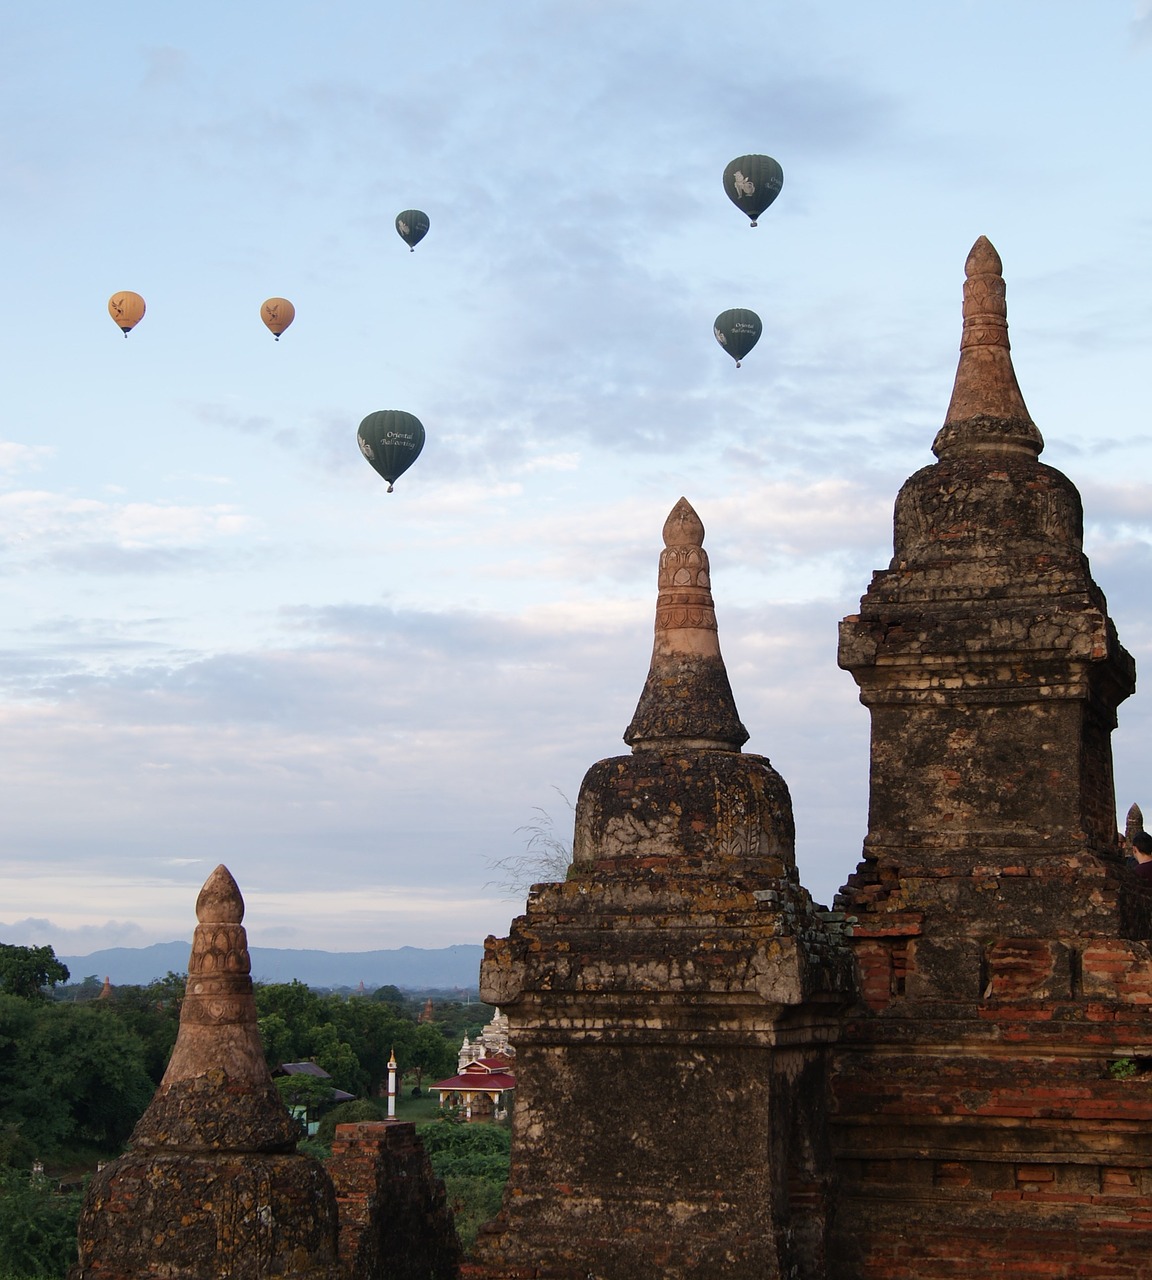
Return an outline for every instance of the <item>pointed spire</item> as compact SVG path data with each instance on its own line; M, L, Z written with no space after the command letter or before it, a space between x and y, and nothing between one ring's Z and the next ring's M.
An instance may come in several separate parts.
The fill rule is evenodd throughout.
M980 236L972 247L965 265L962 336L959 361L952 396L945 422L931 447L938 458L991 452L1024 454L1035 457L1043 450L1043 439L1029 416L1013 368L1008 337L1005 284L999 255L986 237Z
M250 1150L292 1150L298 1134L272 1083L258 1031L241 892L226 866L219 865L201 888L196 905L197 918L177 1039L162 1083L132 1137L133 1146L173 1146Z
M1137 834L1144 830L1144 821L1142 811L1138 804L1134 803L1130 807L1126 816L1125 835L1129 841Z
M739 718L718 642L718 632L710 584L708 555L703 549L704 527L693 507L683 497L675 504L663 527L664 550L660 557L654 643L650 670L635 713L623 739L635 750L698 749L738 751L749 735Z

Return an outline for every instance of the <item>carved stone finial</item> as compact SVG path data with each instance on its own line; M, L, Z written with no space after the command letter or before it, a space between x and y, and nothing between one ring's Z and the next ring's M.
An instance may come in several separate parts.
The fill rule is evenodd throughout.
M240 890L227 868L221 865L214 870L200 891L196 905L197 918L176 1044L158 1092L139 1123L132 1139L134 1147L169 1146L267 1150L291 1149L298 1134L276 1092L259 1039L246 932L243 925L244 905Z
M634 750L658 749L662 746L738 751L749 735L738 716L719 645L716 619L710 584L708 555L703 549L704 527L693 507L682 497L674 506L663 526L665 548L660 557L654 643L650 671L635 714L623 738Z
M1125 828L1125 838L1130 841L1133 837L1144 829L1144 821L1142 811L1138 804L1133 803L1127 813Z
M89 1183L78 1225L78 1261L69 1273L70 1280L269 1280L340 1280L348 1275L338 1256L338 1210L332 1181L317 1161L295 1149L301 1131L281 1101L265 1061L258 1033L241 893L227 869L219 865L203 886L196 904L197 919L178 1035L167 1072L132 1135L127 1152L102 1168Z
M201 889L196 902L196 915L200 924L241 924L244 916L244 902L237 883L225 866L221 863L212 873Z
M944 424L932 445L937 458L980 453L1016 453L1036 457L1043 450L1043 440L1027 411L1012 364L1008 334L1005 287L1000 256L984 235L974 243L965 265L962 336L959 361L952 396Z

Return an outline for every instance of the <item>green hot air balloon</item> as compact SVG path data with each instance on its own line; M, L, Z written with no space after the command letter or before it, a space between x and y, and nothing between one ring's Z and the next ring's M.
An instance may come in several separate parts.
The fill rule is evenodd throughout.
M736 308L721 313L714 322L714 334L718 342L736 362L736 367L739 368L743 357L757 344L762 332L762 322L756 313L748 309Z
M359 448L372 467L388 482L388 492L392 493L395 480L409 468L419 455L425 442L425 430L420 421L412 414L396 410L384 410L369 414L360 424L357 434Z
M773 158L763 155L748 155L739 157L728 164L723 173L723 184L726 193L733 203L750 217L752 227L756 227L758 218L773 202L782 188L784 178L782 168Z
M416 245L422 240L429 230L429 220L427 214L419 210L411 209L403 211L397 215L395 222L397 232L413 252Z

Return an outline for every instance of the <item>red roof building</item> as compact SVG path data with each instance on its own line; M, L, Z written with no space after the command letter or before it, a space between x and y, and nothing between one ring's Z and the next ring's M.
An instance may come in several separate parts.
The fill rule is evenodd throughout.
M516 1086L515 1076L509 1071L509 1059L501 1057L481 1058L467 1064L459 1074L430 1086L430 1090L439 1092L441 1109L452 1105L463 1109L467 1121L484 1121L503 1118L507 1113L510 1097Z

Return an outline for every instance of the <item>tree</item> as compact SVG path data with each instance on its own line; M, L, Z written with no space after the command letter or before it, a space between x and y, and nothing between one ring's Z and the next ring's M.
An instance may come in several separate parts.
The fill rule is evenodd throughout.
M401 1064L407 1061L416 1026L411 1017L390 1003L354 998L330 1006L330 1015L343 1041L349 1044L355 1052L366 1080L366 1091L373 1096L380 1095L387 1080L387 1063L393 1051Z
M416 1075L417 1087L422 1087L424 1074L431 1074L434 1080L444 1078L455 1073L458 1057L457 1051L434 1026L425 1023L417 1027L409 1056L404 1066Z
M274 1082L281 1099L289 1109L317 1110L331 1103L333 1099L333 1088L331 1080L309 1074L302 1073L278 1077Z
M69 969L56 959L52 946L28 947L0 943L0 991L26 999L45 999L45 988L51 988L60 982L67 982L70 976Z
M330 1021L315 1029L315 1036L312 1044L314 1061L329 1074L335 1087L352 1094L361 1094L367 1086L367 1074L363 1070L356 1054L350 1044L340 1038L337 1028Z
M115 1152L128 1136L155 1090L145 1069L142 1043L103 1004L75 1005L0 995L0 1128L14 1125L21 1139L41 1158L65 1147L86 1146Z
M131 985L115 988L113 999L101 1006L109 1011L140 1040L145 1054L145 1066L154 1084L160 1084L179 1030L179 1018L186 987L186 975L169 972L167 976L144 986Z
M0 1167L0 1259L6 1275L36 1277L63 1276L70 1265L77 1261L76 1233L82 1198L81 1192L61 1194L46 1179L17 1170Z

